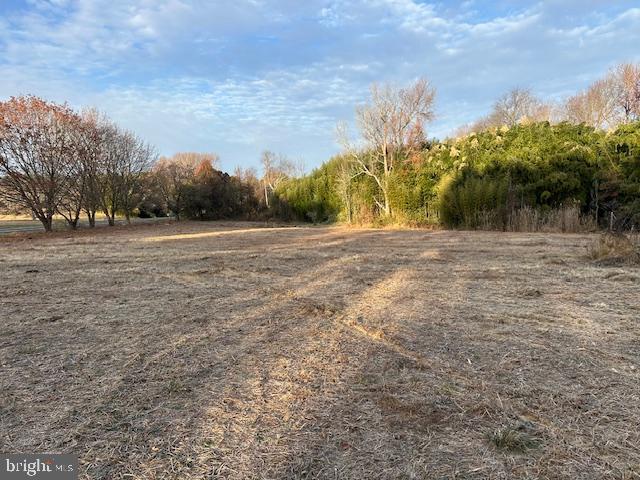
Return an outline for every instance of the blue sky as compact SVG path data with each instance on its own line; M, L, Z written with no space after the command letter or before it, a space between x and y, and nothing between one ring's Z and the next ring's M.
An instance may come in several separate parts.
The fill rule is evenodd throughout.
M496 97L514 86L529 87L542 97L557 101L583 87L621 61L640 61L640 1L579 0L434 2L405 0L0 0L0 97L30 93L57 101L68 101L73 107L94 106L154 144L162 155L185 150L218 152L224 168L257 165L262 149L276 150L313 167L338 151L333 130L338 121L353 119L354 106L366 100L369 84L374 81L404 84L426 75L437 89L437 120L430 126L429 135L443 137L459 126L487 113Z

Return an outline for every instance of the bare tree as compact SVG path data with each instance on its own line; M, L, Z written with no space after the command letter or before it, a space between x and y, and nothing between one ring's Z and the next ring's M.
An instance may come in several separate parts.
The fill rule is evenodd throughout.
M82 169L84 176L84 185L83 208L91 228L95 227L96 214L102 207L103 191L102 193L104 167L109 135L113 126L106 116L95 109L88 109L82 112L83 127L81 131L83 146Z
M564 104L562 112L562 119L575 123L583 123L600 129L613 128L622 123L626 123L640 119L640 65L627 63L618 66L601 79L596 81L583 91L567 99Z
M285 179L289 177L294 176L299 167L285 156L281 154L277 154L270 151L264 151L261 157L261 161L263 169L263 175L262 180L265 204L266 207L269 208L269 198L276 190L279 184Z
M121 195L122 208L124 212L127 223L130 223L130 218L133 210L139 202L142 188L142 182L144 174L150 170L155 162L157 156L153 147L148 144L131 132L125 131L120 136L121 152L122 156L120 160L120 180L122 184Z
M80 115L80 120L71 132L74 142L77 147L78 157L74 163L67 191L58 207L57 211L67 222L72 229L76 229L82 211L87 212L89 226L93 228L95 224L95 214L98 208L96 191L99 172L98 158L101 145L100 132L96 121L99 114L94 110L86 110Z
M154 149L129 131L122 131L114 124L110 122L102 125L102 145L100 153L98 184L97 190L99 194L101 206L110 226L115 225L115 216L120 211L124 212L126 220L130 223L130 216L135 204L135 199L140 187L143 174L150 169L156 159Z
M102 140L99 157L99 170L97 191L101 208L107 219L109 225L114 227L116 214L121 207L122 189L122 184L120 180L121 162L122 153L120 151L119 137L120 133L116 125L109 121L101 125Z
M619 65L612 73L613 80L615 84L617 105L620 111L621 121L628 122L634 121L640 119L640 64L632 64L628 63Z
M343 203L347 216L347 223L351 224L353 220L353 197L352 190L353 180L360 174L355 164L347 158L342 158L336 172L336 189Z
M487 130L493 128L498 128L504 126L512 127L520 123L533 122L553 121L555 117L556 108L554 104L545 102L538 98L528 89L518 88L514 88L500 97L494 104L492 110L488 115L468 124L459 127L454 134L455 138L463 137L473 132L478 132Z
M494 105L493 110L487 119L489 125L498 127L505 125L510 127L518 124L524 121L533 121L535 122L549 120L551 116L551 106L545 103L537 97L528 89L518 88L514 88L498 99Z
M234 175L238 178L244 183L250 184L255 183L259 183L258 175L257 171L255 167L247 167L247 168L240 166L236 166L234 169Z
M65 197L69 195L70 188L76 174L78 160L81 153L73 130L79 128L80 118L66 106L47 102L37 97L28 96L15 98L0 103L0 175L2 179L3 187L0 192L5 201L29 209L37 219L41 221L46 231L51 231L54 214L58 211Z
M73 165L68 183L68 186L55 211L62 216L66 221L69 227L73 229L77 228L79 219L83 208L87 185L82 156Z
M620 121L617 117L617 105L618 99L616 82L611 76L607 76L606 78L596 81L587 89L567 99L564 106L564 118L570 122L578 124L583 123L598 128L609 128L614 126Z
M391 173L398 162L410 157L424 146L425 140L424 126L434 118L433 109L435 90L426 79L421 78L408 88L395 89L388 85L381 86L374 84L371 88L371 102L356 109L356 119L363 143L355 148L348 139L344 128L339 126L338 138L356 166L356 173L372 177L379 189L381 198L375 197L376 204L386 217L392 214L389 199L389 182Z

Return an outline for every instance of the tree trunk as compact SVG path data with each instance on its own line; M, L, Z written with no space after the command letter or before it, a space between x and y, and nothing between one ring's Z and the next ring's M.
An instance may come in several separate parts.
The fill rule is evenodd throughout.
M384 204L383 209L385 217L390 217L391 213L389 198L387 190L385 190L387 189L383 190Z
M176 209L172 210L175 216L176 221L180 221L181 201L180 197L178 197L174 203L175 204L175 208Z
M40 218L40 220L46 232L51 232L52 230L52 216L48 215L44 216L45 217Z
M78 227L79 220L82 212L81 208L77 208L72 214L71 211L69 217L67 220L68 225L72 230L76 230Z
M596 179L595 182L594 190L595 204L595 222L597 228L599 225L599 183Z
M95 217L96 213L97 212L89 210L91 211L87 211L87 216L90 228L95 228Z

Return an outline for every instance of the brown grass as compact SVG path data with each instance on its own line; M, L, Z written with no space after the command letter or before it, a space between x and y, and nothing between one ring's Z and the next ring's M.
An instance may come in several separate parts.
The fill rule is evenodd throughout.
M640 477L640 329L640 285L636 266L603 266L585 260L584 253L594 236L570 235L323 228L257 228L252 224L183 223L0 242L0 317L3 329L0 339L0 450L6 452L70 452L81 456L81 478L103 479L456 478L632 479Z
M609 232L599 236L592 244L588 246L588 255L591 259L604 264L640 264L640 238L637 233L630 234L613 232Z
M597 226L593 217L583 215L580 208L575 205L567 205L544 212L538 209L527 207L516 210L510 214L506 229L507 231L518 232L558 232L569 233L592 232L597 231Z

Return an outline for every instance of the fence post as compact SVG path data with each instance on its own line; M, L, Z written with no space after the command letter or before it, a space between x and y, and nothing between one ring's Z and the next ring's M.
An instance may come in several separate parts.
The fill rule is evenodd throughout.
M610 232L613 231L613 223L615 216L613 211L611 212L610 213L610 219L609 230Z

